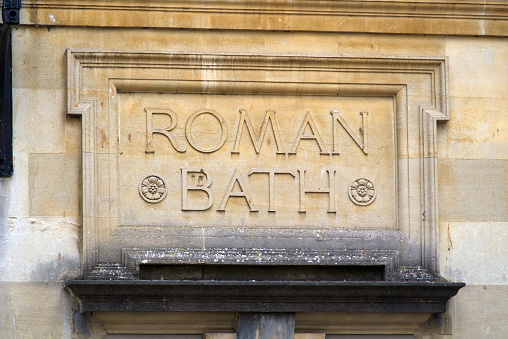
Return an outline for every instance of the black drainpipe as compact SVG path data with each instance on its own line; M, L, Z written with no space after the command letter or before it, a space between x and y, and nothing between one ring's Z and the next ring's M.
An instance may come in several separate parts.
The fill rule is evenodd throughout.
M12 70L11 33L11 26L19 24L19 13L21 0L3 0L2 16L3 22L0 33L0 177L7 177L12 176L13 172L12 123Z

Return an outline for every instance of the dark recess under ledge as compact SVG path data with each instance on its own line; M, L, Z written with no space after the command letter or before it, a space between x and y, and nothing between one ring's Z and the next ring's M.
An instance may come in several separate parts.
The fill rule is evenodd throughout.
M440 313L446 311L446 302L466 284L437 281L284 281L172 280L137 280L133 281L111 280L107 281L95 280L73 280L65 286L81 300L81 312L98 311L203 311L226 312L423 312Z
M139 269L139 280L185 280L222 281L226 280L231 281L380 281L384 280L385 265L317 265L313 266L295 265L241 265L201 264L166 264L162 265L154 264L140 264Z

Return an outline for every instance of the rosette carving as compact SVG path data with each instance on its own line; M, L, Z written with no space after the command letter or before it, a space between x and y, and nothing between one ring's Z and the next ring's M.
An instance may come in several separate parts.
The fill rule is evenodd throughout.
M373 183L369 179L363 178L359 178L352 182L350 186L349 192L349 196L352 202L356 204L361 206L365 206L371 204L375 200L376 196L376 192Z
M150 203L157 203L161 201L165 198L167 192L166 185L162 178L156 175L150 175L143 179L139 186L139 192L141 197L146 201Z

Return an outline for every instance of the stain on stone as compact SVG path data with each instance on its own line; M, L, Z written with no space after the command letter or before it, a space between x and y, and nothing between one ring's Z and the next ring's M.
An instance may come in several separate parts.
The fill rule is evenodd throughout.
M73 257L72 259L62 258L60 253L57 262L42 262L38 263L32 272L31 276L31 280L38 281L52 282L57 281L64 281L78 277L80 274L80 264Z
M129 121L131 121L131 117L136 107L140 105L140 104L139 100L138 102L133 103L129 112Z
M100 129L99 132L99 143L102 148L106 145L107 146L109 144L108 139L106 135L106 134L103 129Z
M453 248L453 243L451 237L450 228L449 224L447 229L448 237L448 253L450 253Z

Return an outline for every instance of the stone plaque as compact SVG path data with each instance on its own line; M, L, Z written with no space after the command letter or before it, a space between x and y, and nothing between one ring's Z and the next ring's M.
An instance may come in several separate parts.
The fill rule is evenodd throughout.
M177 53L85 51L69 50L68 55L68 83L69 113L83 116L83 197L85 270L102 263L128 264L135 252L137 262L166 263L176 248L201 250L201 260L188 255L186 261L213 262L217 257L204 258L203 250L231 249L262 250L300 249L310 251L327 251L339 265L351 250L356 256L348 262L374 263L379 258L393 266L419 266L436 271L436 203L435 138L436 120L447 120L445 60L346 57L262 56L184 54Z
M328 97L267 95L230 95L119 93L119 126L119 188L120 226L151 225L161 227L245 226L250 227L395 227L395 139L393 113L393 100L386 98Z

